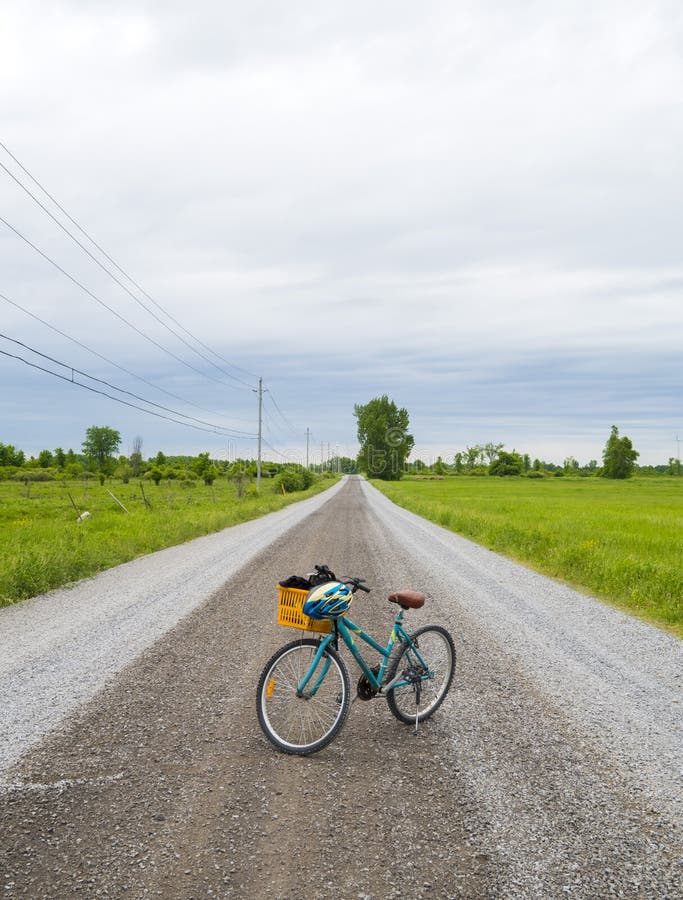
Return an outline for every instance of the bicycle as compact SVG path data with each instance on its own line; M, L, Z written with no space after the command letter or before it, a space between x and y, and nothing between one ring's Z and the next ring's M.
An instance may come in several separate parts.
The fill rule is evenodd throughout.
M391 712L401 723L418 725L432 716L443 702L450 688L455 670L456 654L452 636L440 625L424 625L411 634L404 627L403 618L407 610L423 607L426 597L417 591L398 591L389 595L389 601L399 606L387 643L384 647L343 614L328 621L311 620L301 611L308 592L304 589L280 588L280 623L319 633L317 638L302 637L281 647L266 664L259 678L256 701L259 724L269 741L278 749L288 754L307 755L323 749L337 736L347 717L351 701L351 683L348 668L339 651L340 637L362 670L355 693L365 702L383 695ZM353 595L359 590L370 593L363 578L337 579L330 580L348 587ZM380 655L380 663L371 667L366 661L357 643L359 638ZM326 566L315 566L320 578L332 574Z

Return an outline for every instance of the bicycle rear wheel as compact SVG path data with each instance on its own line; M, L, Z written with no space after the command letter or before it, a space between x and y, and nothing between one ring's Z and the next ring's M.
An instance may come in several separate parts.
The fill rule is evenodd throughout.
M319 647L319 641L312 639L301 639L288 644L279 649L265 666L259 680L257 692L257 711L259 723L267 738L280 750L289 754L306 755L320 750L332 741L344 723L350 703L350 681L346 665L335 650L328 645L302 695L298 693L298 686L312 665Z
M393 715L402 722L409 724L426 720L436 711L446 697L454 676L456 656L453 640L448 631L440 626L424 626L412 634L410 643L404 640L397 649L395 657L388 667L387 683L399 674L409 683L392 689L386 695L389 708Z

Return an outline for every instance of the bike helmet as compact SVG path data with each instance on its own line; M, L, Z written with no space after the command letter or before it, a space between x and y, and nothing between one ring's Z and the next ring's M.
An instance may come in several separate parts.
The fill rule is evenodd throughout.
M303 613L313 619L334 619L345 614L350 606L353 598L351 588L341 582L333 581L312 588L309 592L303 606Z

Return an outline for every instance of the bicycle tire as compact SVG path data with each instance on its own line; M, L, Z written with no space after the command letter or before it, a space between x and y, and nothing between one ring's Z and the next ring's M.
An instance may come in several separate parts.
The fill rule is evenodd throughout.
M299 696L296 688L313 661L319 647L319 641L303 638L283 646L273 655L264 668L259 679L256 701L259 724L269 741L282 752L295 755L306 755L319 751L331 742L344 724L350 704L350 681L347 667L338 652L328 645L318 666L321 674L323 665L330 663L314 696ZM317 672L310 682L315 681Z
M453 640L449 632L443 627L431 625L422 627L410 635L410 642L404 640L395 651L395 656L389 665L386 678L387 684L398 674L410 670L415 666L422 669L411 647L415 644L429 670L434 673L433 678L422 678L419 683L420 692L418 696L415 683L391 689L385 696L391 713L400 721L407 724L425 721L439 708L448 693L454 676L456 661L456 653Z

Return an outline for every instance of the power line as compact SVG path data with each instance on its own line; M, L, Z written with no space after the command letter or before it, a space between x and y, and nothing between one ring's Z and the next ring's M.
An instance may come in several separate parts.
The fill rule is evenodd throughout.
M128 375L169 396L204 412L208 412L212 415L221 415L215 411L207 409L168 390L129 370L73 337L64 332L0 292L0 298L61 336Z
M264 439L262 439L262 443L272 451L285 460L289 461L288 457L274 447Z
M61 375L27 360L17 355L0 350L0 354L10 358L18 360L31 367L46 373L67 382L83 388L97 394L108 398L127 406L141 411L150 415L170 421L205 432L214 433L219 434L215 429L206 428L186 422L180 421L168 416L148 410L99 390Z
M265 409L263 411L263 418L264 426L272 439L277 439L283 443L287 440L287 436L279 421L272 418L269 410Z
M261 435L261 443L283 459L288 462L292 461L291 457L280 451L270 443ZM269 436L272 440L276 440L276 437L272 435L271 428L268 426L271 424L275 425L275 422L266 417L264 419L264 423ZM283 434L278 426L278 433Z
M174 359L203 377L234 389L238 389L236 385L229 384L200 370L180 357L148 335L111 307L102 300L33 243L0 215L0 221L15 234L89 296L146 340Z
M232 368L250 377L256 378L257 376L230 362L204 343L187 329L137 283L66 210L56 199L32 174L8 148L1 140L0 145L12 159L31 180L106 259L158 309L199 345ZM75 237L44 205L4 164L0 162L2 168L79 247L145 310L194 352L227 376L250 388L251 386L239 378L226 371L198 351L157 316L137 297Z
M294 427L284 414L272 394L272 389L269 392L269 398L283 421L295 437L300 437L298 430Z
M16 339L0 333L0 337L17 345L34 354L71 372L71 379L65 376L31 362L22 357L0 350L3 355L19 360L32 367L58 378L114 400L128 406L158 417L201 430L224 435L230 437L242 437L252 439L256 436L252 433L239 432L201 420L153 402L131 392L117 387L102 379L96 377L47 355ZM149 405L189 420L185 422L141 407L75 380L75 373L118 392L134 398ZM191 422L200 423L192 426ZM200 426L210 426L205 428Z
M196 343L232 368L250 377L258 377L224 358L189 331L135 281L73 217L4 144L1 140L0 146L22 171L72 224L113 267L161 312ZM251 385L219 366L193 346L158 316L138 297L72 233L4 163L0 162L0 166L12 179L90 258L100 268L140 306L187 347L227 377L237 382L247 389L253 390ZM201 371L152 338L108 305L33 243L6 220L0 217L2 223L90 297L160 350L200 375L218 383L223 383ZM54 329L65 337L145 383L184 402L188 402L134 374L65 334ZM298 436L297 430L286 417L272 396L273 404L283 422L294 436ZM197 409L204 409L192 403Z
M29 189L19 181L16 177L1 161L0 166L36 203L95 263L100 268L138 304L146 311L159 323L191 350L228 377L250 388L250 385L223 369L203 354L198 351L184 338L175 331L157 315L151 310L137 297L104 265L71 233Z

